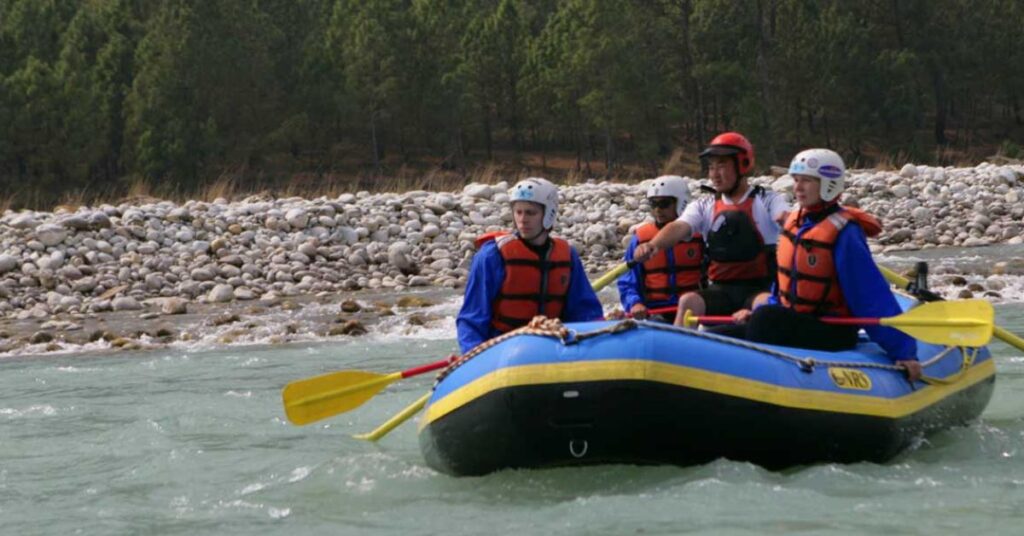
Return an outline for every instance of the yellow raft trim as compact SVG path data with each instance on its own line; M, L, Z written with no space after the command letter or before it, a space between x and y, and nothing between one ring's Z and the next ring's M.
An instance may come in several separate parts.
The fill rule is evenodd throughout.
M575 383L592 381L643 380L681 386L785 407L890 418L899 418L912 414L945 398L987 379L996 373L992 358L969 368L958 382L944 385L929 385L896 399L859 394L831 392L780 386L705 370L653 361L637 360L609 360L529 365L503 368L483 376L453 391L443 398L429 405L420 424L421 428L466 404L493 391L515 386L561 383Z

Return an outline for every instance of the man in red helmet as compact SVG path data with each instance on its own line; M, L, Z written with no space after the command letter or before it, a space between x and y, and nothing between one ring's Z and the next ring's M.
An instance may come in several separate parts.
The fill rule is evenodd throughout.
M661 229L654 239L639 246L634 252L634 259L642 262L657 252L689 239L696 233L704 236L707 244L706 256L710 261L708 268L709 288L683 294L679 300L676 324L681 326L686 309L697 315L729 315L740 309L749 308L755 296L769 289L775 277L775 249L781 224L789 208L786 198L774 192L748 185L748 177L754 169L755 153L752 145L741 133L727 132L716 136L699 156L716 193L714 197L706 197L688 205L679 218Z

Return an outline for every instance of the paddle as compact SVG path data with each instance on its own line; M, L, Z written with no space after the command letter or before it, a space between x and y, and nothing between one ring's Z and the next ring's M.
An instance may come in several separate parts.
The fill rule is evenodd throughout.
M993 333L996 337L1020 350L1024 350L1024 339L1001 327L994 325ZM910 289L911 281L888 268L878 265L879 269L887 281L901 289ZM935 293L928 292L928 295L922 296L922 299L938 301L943 299Z
M430 396L428 392L372 431L368 433L354 435L353 437L375 442L413 416L424 407ZM591 285L596 293L615 280L635 265L636 261L629 261L618 265L602 276Z
M892 327L924 342L944 345L977 347L986 345L992 337L994 312L991 304L984 300L974 299L925 303L898 316L878 318L838 317L822 317L818 319L824 323L838 325L869 326L876 325ZM698 322L706 324L731 323L735 320L730 316L686 316L686 325Z
M636 260L627 262L621 263L592 283L593 290L597 292L620 277L636 264Z
M289 383L281 392L287 418L295 425L305 425L359 407L388 385L398 380L418 375L448 366L456 358L452 356L443 360L397 372L385 374L353 370L346 370L322 375Z

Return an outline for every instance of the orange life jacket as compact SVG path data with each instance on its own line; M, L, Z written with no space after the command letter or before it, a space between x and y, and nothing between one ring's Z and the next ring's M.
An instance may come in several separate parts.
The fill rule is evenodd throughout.
M710 260L708 271L709 280L716 283L768 281L774 271L774 262L772 246L767 246L753 216L753 207L755 200L761 193L760 187L755 187L748 197L739 204L728 204L719 196L714 205L711 228L707 238L707 255Z
M857 209L845 208L827 216L805 232L797 239L802 211L797 209L789 214L780 237L777 251L779 296L782 304L799 312L819 315L850 316L850 312L838 280L834 259L835 244L840 231L851 222L860 226L868 236L874 236L881 232L881 225L873 216Z
M640 290L645 302L666 301L685 292L699 288L701 280L701 272L704 254L702 237L695 234L690 241L678 242L671 250L673 262L669 263L669 250L660 251L643 263L643 278L640 282ZM649 242L655 237L659 230L654 222L648 222L637 228L635 232L639 243Z
M543 259L514 234L497 234L477 242L481 245L489 239L494 239L505 265L505 276L497 297L492 307L492 326L500 332L504 333L525 325L536 315L543 315L549 318L559 318L564 306L570 283L571 265L571 247L567 241L552 237L550 246Z

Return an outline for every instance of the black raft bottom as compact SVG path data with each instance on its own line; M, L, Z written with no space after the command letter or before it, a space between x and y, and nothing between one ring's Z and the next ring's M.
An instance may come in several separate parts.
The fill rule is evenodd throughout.
M994 376L907 417L897 419L783 407L694 389L647 381L609 381L522 386L494 391L474 400L428 425L420 434L420 447L430 467L454 475L478 475L505 468L526 468L609 463L693 465L721 458L749 461L771 469L818 462L887 461L926 432L964 423L979 416L987 404L994 386Z

